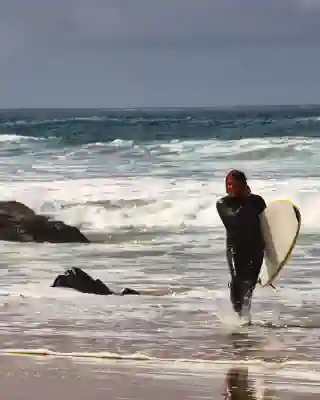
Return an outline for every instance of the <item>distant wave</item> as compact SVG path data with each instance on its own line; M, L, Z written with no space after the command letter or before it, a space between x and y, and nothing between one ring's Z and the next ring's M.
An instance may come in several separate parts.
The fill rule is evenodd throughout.
M320 107L300 107L274 108L266 107L264 108L230 109L222 110L193 109L171 110L98 110L13 110L0 112L0 141L2 135L16 135L16 137L53 139L52 143L68 145L79 144L111 142L118 139L139 142L145 142L179 140L202 140L211 139L228 140L246 138L279 137L320 137Z

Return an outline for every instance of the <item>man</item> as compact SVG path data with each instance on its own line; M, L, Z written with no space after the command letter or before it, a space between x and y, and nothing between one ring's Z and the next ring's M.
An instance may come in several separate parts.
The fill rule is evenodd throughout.
M230 287L230 298L234 309L240 318L248 316L250 321L251 298L259 277L264 255L264 250L265 246L260 227L260 214L266 209L266 204L263 198L258 195L252 194L247 182L247 179L243 171L233 170L227 174L225 181L227 195L217 201L216 207L219 215L226 229L227 237L227 261L229 266L231 278Z

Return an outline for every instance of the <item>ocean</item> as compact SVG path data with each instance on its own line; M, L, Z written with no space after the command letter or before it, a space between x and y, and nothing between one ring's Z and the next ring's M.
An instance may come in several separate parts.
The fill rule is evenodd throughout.
M0 242L1 354L18 352L27 355L93 360L114 360L156 366L157 374L170 374L174 368L183 368L204 376L219 365L263 365L280 371L284 378L277 383L277 390L285 392L287 379L302 379L296 390L309 390L312 383L314 392L319 393L320 363L320 284L319 265L320 243L320 107L249 107L222 109L189 108L185 109L62 109L0 110L0 172L2 200L18 200L35 210L78 227L93 242L89 244L45 244ZM277 290L257 287L252 306L253 319L267 323L245 328L236 334L216 316L219 312L231 318L228 288L229 277L225 257L225 233L216 211L216 201L224 192L224 175L232 168L242 169L248 177L252 191L263 196L267 203L277 199L290 199L300 208L303 222L298 242L291 259L275 282ZM96 296L50 287L56 276L72 266L80 267L115 290L129 287L150 292L143 296Z

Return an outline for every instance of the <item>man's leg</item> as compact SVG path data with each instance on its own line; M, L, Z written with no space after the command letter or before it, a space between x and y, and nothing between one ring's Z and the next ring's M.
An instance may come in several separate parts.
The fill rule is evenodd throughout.
M236 278L232 277L230 284L230 299L234 310L240 317L241 313L242 305L241 286L240 282L238 282Z
M260 253L255 254L248 264L248 269L245 271L243 279L243 294L241 315L249 318L250 321L251 317L250 315L252 296L259 278L260 272L262 266L264 254L262 250Z
M240 317L242 306L242 297L243 299L242 291L242 287L241 282L237 274L236 264L237 260L236 254L232 248L227 248L227 258L231 279L229 284L230 292L230 300L232 304L234 310Z

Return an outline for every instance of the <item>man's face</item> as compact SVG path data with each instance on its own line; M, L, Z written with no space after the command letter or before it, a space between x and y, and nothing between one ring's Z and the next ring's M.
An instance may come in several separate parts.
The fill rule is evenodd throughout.
M227 189L227 193L235 197L240 197L244 194L246 186L243 182L239 181L238 181L231 176L230 175L227 179L227 185L226 183Z

